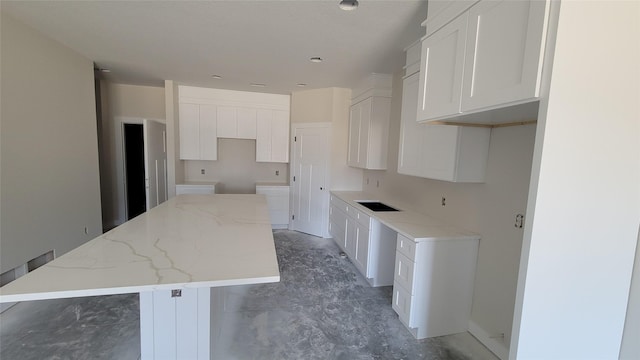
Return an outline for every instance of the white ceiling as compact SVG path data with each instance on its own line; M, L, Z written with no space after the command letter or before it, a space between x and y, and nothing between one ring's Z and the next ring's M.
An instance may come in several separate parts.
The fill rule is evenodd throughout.
M350 12L339 9L338 0L252 1L237 0L210 1L11 1L1 0L1 10L91 59L100 67L110 69L107 79L121 83L162 86L165 79L191 85L240 90L288 94L303 89L295 85L299 83L309 84L304 89L336 86L351 87L370 73L391 73L402 68L404 61L403 49L425 34L420 24L427 14L426 0L360 0L359 9ZM325 60L318 64L308 61L316 55ZM262 83L268 85L263 88L250 87L249 83ZM223 79L211 79L212 74L219 74Z

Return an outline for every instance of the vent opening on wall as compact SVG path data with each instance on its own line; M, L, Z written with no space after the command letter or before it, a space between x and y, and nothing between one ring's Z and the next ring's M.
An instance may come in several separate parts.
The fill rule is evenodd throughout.
M24 275L53 260L55 256L54 257L54 252L55 251L51 250L37 257L30 260L24 264L0 274L0 286L3 286L12 281Z

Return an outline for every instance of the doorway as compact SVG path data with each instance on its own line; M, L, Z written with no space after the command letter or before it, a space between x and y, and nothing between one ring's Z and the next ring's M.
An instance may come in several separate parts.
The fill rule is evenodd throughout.
M143 124L134 124L127 123L123 124L125 176L125 193L127 213L127 221L145 212L146 208L145 171L144 140Z

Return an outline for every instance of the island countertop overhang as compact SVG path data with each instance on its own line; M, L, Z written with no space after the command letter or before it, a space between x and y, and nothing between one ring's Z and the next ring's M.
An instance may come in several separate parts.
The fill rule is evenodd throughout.
M5 302L127 293L172 289L224 286L274 282L278 282L280 277L266 201L263 196L247 194L218 194L214 195L180 195L63 255L38 269L0 288L0 302Z

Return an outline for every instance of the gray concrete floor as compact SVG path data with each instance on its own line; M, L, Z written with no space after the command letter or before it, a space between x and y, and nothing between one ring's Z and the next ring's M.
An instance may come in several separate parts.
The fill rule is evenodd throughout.
M371 288L348 259L339 257L339 250L333 241L286 230L274 231L281 277L280 283L225 288L224 310L219 319L219 333L213 344L213 358L229 360L260 359L470 359L493 360L498 359L468 333L464 333L416 341L400 322L391 307L391 287ZM0 315L0 359L139 359L139 306L137 294L25 302L19 304Z

